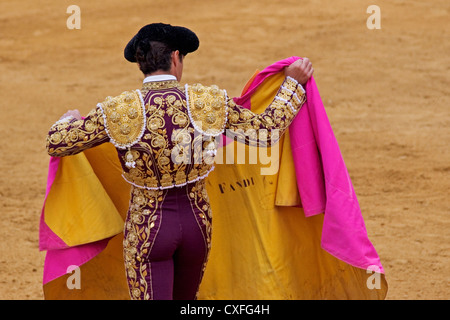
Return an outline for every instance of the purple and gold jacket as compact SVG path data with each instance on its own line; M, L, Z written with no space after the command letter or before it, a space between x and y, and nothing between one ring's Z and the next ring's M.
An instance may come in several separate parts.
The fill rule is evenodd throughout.
M174 186L180 186L205 178L214 168L213 164L219 136L225 134L248 144L267 146L277 141L292 121L306 100L303 88L297 81L289 77L285 79L273 101L262 114L258 114L238 105L228 97L226 92L214 85L209 87L200 84L180 86L179 82L169 76L161 78L159 75L158 81L152 81L152 76L145 79L141 90L127 91L115 97L108 97L88 114L84 119L66 118L58 121L51 128L47 137L47 148L49 155L58 157L76 154L106 142L112 142L117 149L125 180L137 187L153 190L170 188Z

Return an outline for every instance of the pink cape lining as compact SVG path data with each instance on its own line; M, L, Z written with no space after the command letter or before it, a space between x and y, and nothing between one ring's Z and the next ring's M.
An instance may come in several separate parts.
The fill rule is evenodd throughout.
M72 266L80 266L96 256L107 247L109 239L106 239L83 245L73 247L69 247L64 241L53 232L45 222L45 204L58 170L60 158L55 157L51 157L49 163L46 193L40 219L39 242L39 249L42 251L47 250L44 264L43 285L67 273L67 267Z
M364 221L353 186L323 104L317 86L313 77L305 85L307 100L289 128L291 144L299 193L305 216L312 216L320 213L324 213L321 244L322 248L339 259L356 267L384 273L380 258L368 237ZM266 78L281 71L300 57L291 57L272 64L257 74L242 96L233 100L238 104L250 109L252 95Z

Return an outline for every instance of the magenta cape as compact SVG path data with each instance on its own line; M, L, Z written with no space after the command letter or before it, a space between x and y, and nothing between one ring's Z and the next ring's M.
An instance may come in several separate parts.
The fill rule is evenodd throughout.
M298 188L304 213L308 216L324 213L324 218L321 244L324 249L339 259L359 268L366 269L370 267L373 271L384 273L380 259L374 247L368 237L364 221L356 195L339 147L328 118L317 87L313 77L307 82L305 90L308 99L289 128L290 137ZM266 78L279 72L284 68L300 58L296 57L291 57L272 64L257 74L242 96L234 99L236 103L250 109L252 95Z

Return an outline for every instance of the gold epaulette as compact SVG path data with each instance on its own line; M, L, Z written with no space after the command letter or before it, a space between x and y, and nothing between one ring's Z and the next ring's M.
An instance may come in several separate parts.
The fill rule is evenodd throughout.
M188 102L188 110L190 119L195 129L201 133L208 136L216 136L224 132L227 119L227 115L226 92L214 85L209 87L198 84L191 85L193 86L186 85L186 98Z
M105 101L97 105L102 109L106 131L112 142L115 146L121 149L125 149L130 147L140 141L145 129L145 109L142 96L139 90L133 91L126 91L115 97L107 97Z

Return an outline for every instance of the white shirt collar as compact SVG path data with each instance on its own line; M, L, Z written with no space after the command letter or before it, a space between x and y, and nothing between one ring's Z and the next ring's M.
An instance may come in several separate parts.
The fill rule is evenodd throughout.
M164 75L155 75L146 77L143 81L143 83L159 81L164 81L177 80L177 78L175 76L167 74L162 74Z

